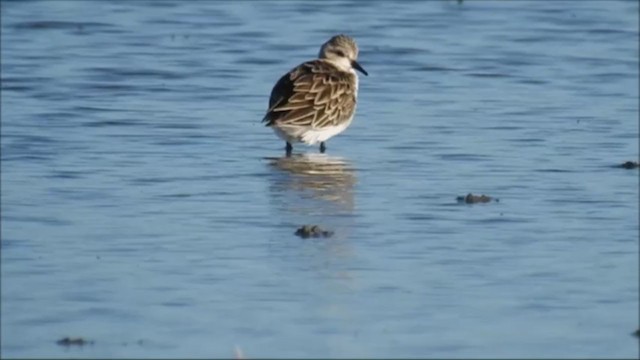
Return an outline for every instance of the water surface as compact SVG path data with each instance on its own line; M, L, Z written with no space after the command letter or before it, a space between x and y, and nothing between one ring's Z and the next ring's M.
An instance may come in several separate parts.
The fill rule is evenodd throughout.
M169 1L2 1L1 201L2 211L2 357L79 357L232 357L235 344L249 357L536 357L637 357L638 340L629 334L638 328L638 171L614 168L623 161L638 160L638 3L634 1L442 1L423 2ZM327 143L327 154L318 154L317 148L295 147L295 157L284 158L284 144L260 123L274 82L292 67L315 56L321 44L338 31L352 34L361 46L360 62L371 76L361 77L358 112L350 129ZM329 239L300 239L292 234L302 224L319 224L336 232ZM497 197L499 202L472 205L458 204L455 197L470 192ZM80 336L96 342L90 346L65 348L54 343L65 336Z

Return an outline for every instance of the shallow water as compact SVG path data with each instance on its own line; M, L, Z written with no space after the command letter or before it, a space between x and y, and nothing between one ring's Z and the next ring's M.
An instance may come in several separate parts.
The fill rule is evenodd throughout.
M237 344L247 357L637 357L639 340L630 334L638 328L638 171L614 168L626 160L638 160L638 3L634 1L498 1L444 1L411 2L179 1L2 1L2 179L2 304L2 357L232 357ZM351 128L328 142L328 154L318 154L315 147L296 146L294 157L284 158L283 143L260 124L272 85L286 70L316 55L320 44L336 32L352 33L361 47L360 62L371 76L361 77L358 111ZM336 232L329 239L300 239L292 234L302 224L319 224ZM500 202L469 205L456 203L456 197L470 192L495 196ZM96 342L85 347L61 347L55 340L76 335Z

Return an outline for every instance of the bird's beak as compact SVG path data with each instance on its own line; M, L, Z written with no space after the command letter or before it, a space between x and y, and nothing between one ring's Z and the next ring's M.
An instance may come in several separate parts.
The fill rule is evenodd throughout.
M357 61L355 61L355 60L351 62L353 68L359 71L365 75L368 76L368 74Z

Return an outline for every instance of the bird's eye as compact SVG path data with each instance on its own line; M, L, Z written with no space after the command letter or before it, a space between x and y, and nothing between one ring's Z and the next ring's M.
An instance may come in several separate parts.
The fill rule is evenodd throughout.
M336 54L341 57L345 57L345 53L341 50L337 50L336 53Z

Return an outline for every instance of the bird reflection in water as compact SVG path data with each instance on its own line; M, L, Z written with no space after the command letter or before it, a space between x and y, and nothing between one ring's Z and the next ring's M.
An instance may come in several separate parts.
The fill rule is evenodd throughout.
M317 200L312 203L290 199L286 203L294 207L289 209L299 213L335 215L336 211L351 213L354 208L354 202L353 187L357 180L352 166L345 158L316 153L307 154L297 154L275 158L268 158L270 166L279 170L271 187L272 191L289 195L295 195L302 200Z
M340 294L351 291L358 286L351 270L357 260L351 237L355 228L354 201L354 187L357 181L356 172L350 162L345 158L316 153L308 153L267 159L270 170L270 196L273 208L269 216L277 225L270 240L269 252L272 265L287 274L287 281L305 287L309 276L317 280L313 285L321 290L322 296L327 301L318 307L316 316L324 318L329 314L338 322L347 327L354 323L352 311L348 305L336 300L341 298L332 296L333 292ZM329 238L309 239L299 239L294 235L295 229L305 224L317 224L336 233ZM290 234L283 239L284 232Z

